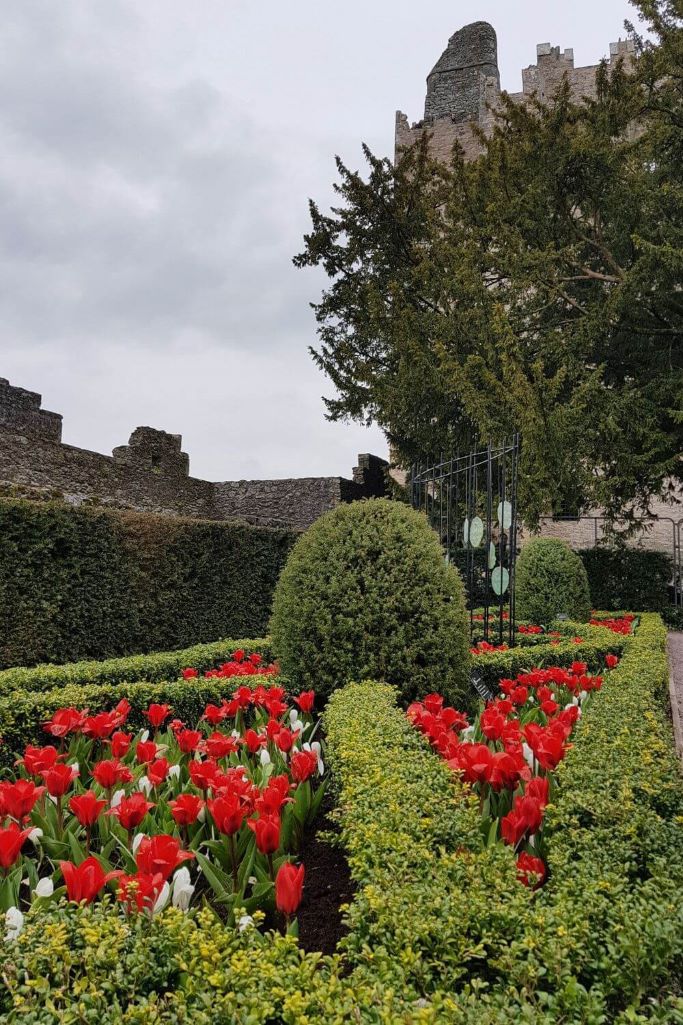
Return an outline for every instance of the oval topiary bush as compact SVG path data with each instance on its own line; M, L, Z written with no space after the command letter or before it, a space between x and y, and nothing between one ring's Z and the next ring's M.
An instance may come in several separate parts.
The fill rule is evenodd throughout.
M586 570L580 558L564 541L550 538L536 538L529 542L522 550L516 564L515 582L516 610L519 619L545 625L549 623L559 614L565 613L572 619L585 623L590 618L591 602Z
M377 679L396 685L405 702L435 690L461 706L470 702L469 680L470 660L467 617L461 580L456 570L446 564L439 540L423 515L405 505L383 499L374 499L341 506L317 520L295 544L276 586L271 624L272 647L284 674L294 688L313 688L325 701L334 689L354 680Z

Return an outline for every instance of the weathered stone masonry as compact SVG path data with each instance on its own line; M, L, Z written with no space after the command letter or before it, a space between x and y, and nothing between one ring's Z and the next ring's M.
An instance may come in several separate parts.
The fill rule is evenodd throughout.
M148 427L138 427L131 435L128 444L114 448L111 457L61 443L62 415L42 409L40 394L13 386L0 377L0 483L28 496L57 497L75 505L87 502L152 512L218 520L240 517L260 525L286 525L305 529L320 515L341 503L385 494L385 461L373 455L361 455L351 480L339 477L309 478L262 481L234 481L214 483L189 476L189 456L181 450L181 437Z
M487 133L492 129L495 111L502 101L495 29L487 22L476 22L461 29L450 38L447 47L427 78L427 90L423 120L411 125L403 112L397 110L395 141L396 153L415 142L425 131L429 132L431 150L438 159L448 160L455 142L459 143L468 159L476 158L483 149L473 125ZM595 96L597 66L574 68L574 51L545 43L537 45L537 63L522 70L522 92L509 94L513 101L520 103L535 93L542 100L551 97L566 76L575 98ZM633 51L630 41L620 41L610 44L610 61L612 65L621 57L627 57Z

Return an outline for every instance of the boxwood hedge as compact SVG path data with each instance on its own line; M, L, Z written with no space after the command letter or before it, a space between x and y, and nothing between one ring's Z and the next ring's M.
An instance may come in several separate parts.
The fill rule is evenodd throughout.
M158 682L176 679L183 668L192 667L205 671L227 660L233 651L240 648L247 653L260 652L266 661L272 661L272 648L267 638L233 640L225 639L172 651L97 661L83 661L59 665L47 664L30 667L18 667L0 671L0 697L14 690L31 691L46 691L66 686L129 683L141 681Z

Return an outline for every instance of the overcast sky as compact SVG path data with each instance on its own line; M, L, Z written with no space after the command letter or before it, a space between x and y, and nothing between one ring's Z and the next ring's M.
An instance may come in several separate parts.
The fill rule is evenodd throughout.
M310 306L325 282L315 271L296 271L290 262L308 228L307 197L329 202L336 152L354 168L361 164L361 140L382 156L392 154L395 111L400 108L414 121L422 116L426 76L455 30L473 20L488 19L497 30L502 87L521 90L521 68L534 62L539 41L574 48L577 65L597 63L623 31L623 20L634 13L626 0L481 0L344 0L3 0L0 52L0 377L42 393L45 407L64 414L64 442L108 453L141 424L181 433L193 476L216 479L349 474L359 451L387 452L379 430L325 422L321 398L330 388L307 354L315 339L315 322Z

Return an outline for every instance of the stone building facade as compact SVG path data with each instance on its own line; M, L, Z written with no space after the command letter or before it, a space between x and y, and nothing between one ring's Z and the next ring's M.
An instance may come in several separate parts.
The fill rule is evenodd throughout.
M360 455L351 478L331 477L245 481L209 482L189 476L189 456L182 451L182 437L148 427L135 428L127 445L117 446L109 456L62 443L62 415L43 409L41 396L0 378L0 489L7 494L61 499L75 506L86 502L150 512L216 520L242 518L259 525L307 528L318 516L344 502L384 495L386 461L370 454Z

